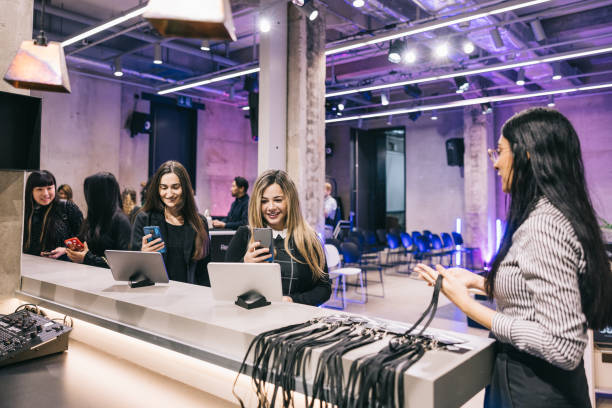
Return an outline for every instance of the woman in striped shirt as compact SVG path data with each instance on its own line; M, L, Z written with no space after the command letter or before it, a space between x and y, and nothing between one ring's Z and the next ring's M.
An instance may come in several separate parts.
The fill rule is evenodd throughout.
M446 296L470 317L490 329L499 346L491 381L485 397L485 407L591 407L582 358L587 341L587 328L600 329L612 325L612 273L594 211L587 192L579 140L571 123L558 111L542 108L532 108L519 113L504 124L497 149L489 153L502 180L503 191L510 194L511 199L505 234L488 276L484 278L460 268L445 269L438 265L435 270L421 263L414 269L431 285L439 273L444 277L442 289ZM483 290L498 303L496 312L476 302L467 292L471 288Z

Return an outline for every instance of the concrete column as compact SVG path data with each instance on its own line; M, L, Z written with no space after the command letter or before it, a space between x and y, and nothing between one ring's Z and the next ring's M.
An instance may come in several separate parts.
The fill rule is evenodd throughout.
M287 110L287 2L274 0L260 0L260 18L266 18L272 23L270 32L260 34L260 43L259 104L258 131L259 135L258 150L258 174L268 169L286 169Z
M465 214L462 226L464 239L466 246L480 248L483 260L488 261L491 257L495 248L495 173L487 155L487 149L493 147L493 124L492 115L482 115L478 110L469 109L464 116L465 130L464 138L465 146L464 166L465 194Z
M0 171L0 234L2 241L0 248L0 298L12 297L20 282L22 234L23 224L23 199L25 172L21 171ZM33 13L33 0L0 0L0 63L0 76L4 76L22 41L32 39ZM30 95L29 90L18 90L0 79L0 91Z
M4 77L10 63L15 56L20 46L22 41L32 39L33 15L33 0L0 0L0 32L0 76ZM29 90L16 89L4 81L0 79L0 91L10 92L29 95Z
M287 170L297 186L305 219L318 231L322 231L324 223L323 206L325 171L325 57L325 24L322 16L311 22L296 6L289 6L288 92L287 153Z
M11 297L20 284L22 242L23 216L23 199L25 180L25 172L21 171L0 171L0 235L2 238L2 245L0 245L0 298Z

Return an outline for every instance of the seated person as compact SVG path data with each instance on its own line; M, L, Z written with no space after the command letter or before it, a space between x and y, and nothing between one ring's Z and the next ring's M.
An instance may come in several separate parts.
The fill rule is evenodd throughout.
M324 210L325 224L335 226L335 220L337 208L337 203L335 199L331 195L332 191L332 187L330 183L326 181L325 185Z
M56 192L56 179L48 170L32 171L28 177L25 189L23 252L27 254L44 256L56 259L68 260L64 240L77 236L80 230L83 219L80 209L72 201L60 200Z
M182 282L210 286L207 266L210 259L210 242L207 224L202 216L198 212L190 179L186 169L179 163L175 161L167 161L161 165L149 183L146 200L141 210L136 216L132 230L131 249L146 252L159 251L166 247L163 256L169 279ZM144 226L159 226L162 237L149 241L151 234L144 234Z
M249 197L247 193L248 187L248 182L245 178L238 176L232 181L231 194L235 199L231 206L230 210L227 216L218 220L213 220L213 228L219 228L236 229L241 226L248 224L248 211Z
M271 228L273 233L275 252L273 261L280 264L282 278L283 300L293 302L317 306L328 300L331 294L331 286L328 275L324 251L316 233L307 223L302 215L297 190L294 183L290 180L286 172L278 170L269 170L260 175L255 184L249 208L249 225L240 227L231 241L226 256L226 262L266 262L270 256L268 248L259 248L259 242L254 242L252 236L252 228Z
M84 180L84 193L87 205L87 217L84 222L79 237L85 247L79 251L67 249L67 254L71 261L88 265L107 268L109 267L104 256L104 251L108 249L115 250L127 250L129 246L131 233L131 225L128 218L122 211L120 205L119 186L113 174L106 172L101 172L88 177Z

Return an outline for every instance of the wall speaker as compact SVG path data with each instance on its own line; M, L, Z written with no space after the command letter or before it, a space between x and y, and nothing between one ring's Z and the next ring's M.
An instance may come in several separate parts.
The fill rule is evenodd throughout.
M131 137L141 133L149 134L153 134L153 129L151 115L139 112L133 112L130 119L130 125Z
M464 138L453 138L446 140L446 146L447 164L450 166L458 166L462 167L464 164L463 158L464 158Z

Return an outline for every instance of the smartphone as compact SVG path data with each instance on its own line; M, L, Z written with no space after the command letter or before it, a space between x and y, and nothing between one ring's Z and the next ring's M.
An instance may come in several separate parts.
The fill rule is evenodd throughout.
M76 237L71 237L73 238L66 239L64 242L67 248L68 248L73 251L81 251L85 248L84 247L83 243Z
M271 257L266 260L269 262L273 262L274 258L274 249L272 235L272 228L253 228L253 235L254 241L260 242L260 246L269 248L270 253Z
M162 238L161 233L159 226L145 226L143 227L144 235L152 235L152 237L148 239L147 243L158 238ZM166 247L164 247L157 252L163 253L167 252L166 251ZM163 243L163 238L162 241Z

